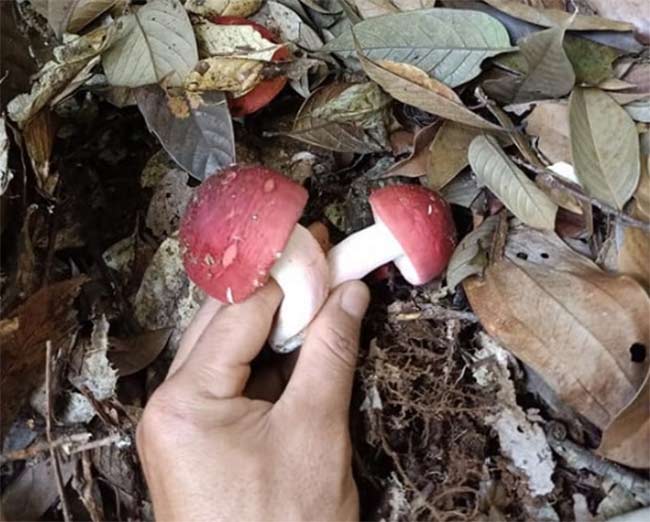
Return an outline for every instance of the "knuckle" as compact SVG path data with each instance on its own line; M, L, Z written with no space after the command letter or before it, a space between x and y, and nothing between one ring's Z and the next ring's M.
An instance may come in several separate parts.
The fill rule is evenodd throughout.
M345 368L353 371L356 366L357 350L357 343L355 337L348 332L342 331L339 327L331 326L327 326L321 338L321 342L329 356L335 363Z

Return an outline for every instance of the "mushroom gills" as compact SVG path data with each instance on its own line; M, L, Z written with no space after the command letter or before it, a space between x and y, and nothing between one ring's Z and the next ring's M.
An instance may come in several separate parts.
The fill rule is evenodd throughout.
M302 344L302 332L316 315L326 299L329 292L329 270L325 256L319 244L309 231L300 225L296 225L279 259L271 269L270 273L284 293L269 340L270 345L276 352L285 353L292 351Z
M415 269L404 254L403 247L381 220L375 218L375 224L351 235L332 248L327 256L330 269L330 284L332 288L350 280L361 279L373 270L386 263L394 261L407 280L418 279Z

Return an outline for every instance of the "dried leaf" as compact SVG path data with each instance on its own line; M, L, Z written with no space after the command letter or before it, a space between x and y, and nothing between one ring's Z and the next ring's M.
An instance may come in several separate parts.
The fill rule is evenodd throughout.
M68 337L77 324L76 312L73 303L87 279L85 275L44 287L31 296L27 301L10 314L8 320L17 319L20 327L3 335L0 344L0 362L1 366L0 379L1 395L12 399L0 401L2 434L6 433L15 416L31 391L44 380L45 356L45 342L50 340L55 350L68 341Z
M301 17L295 12L281 3L270 0L266 4L268 7L272 23L267 26L271 29L277 28L282 41L295 43L301 47L310 51L315 51L320 49L323 45L321 38L315 30L303 21Z
M365 82L351 85L335 97L328 100L323 104L315 108L311 113L314 118L330 122L355 124L365 128L372 128L383 123L386 111L392 102L392 98L384 93L378 85L372 82Z
M180 245L177 238L168 238L161 243L144 275L139 289L135 297L134 308L136 319L145 330L158 330L171 327L183 330L189 323L198 309L204 297L204 293L189 280L185 271L182 260Z
M187 0L185 4L185 9L189 12L207 17L218 15L227 16L232 16L247 17L257 12L263 2L262 0Z
M1 500L3 520L39 520L50 507L58 501L59 495L54 468L51 459L44 459L33 465L26 466L16 479L4 489ZM61 471L63 486L67 485L74 471L75 462L71 460L61 462Z
M560 162L571 163L571 151L569 135L570 134L569 125L568 104L553 102L543 102L538 104L532 112L526 119L526 130L528 135L539 137L538 147L542 154L553 164Z
M588 194L621 209L633 194L639 181L640 169L638 135L633 121L621 107L605 93L597 89L576 88L571 96L569 107L570 134L572 154L576 175Z
M155 360L166 346L173 329L167 328L144 333L128 339L111 339L111 349L108 354L110 362L116 369L120 377L131 375L138 372L147 367Z
M481 73L480 64L486 58L512 50L508 33L498 20L478 11L434 8L411 12L392 14L369 19L354 26L354 34L364 55L370 60L388 60L412 65L452 87L465 83ZM323 48L344 57L351 57L356 49L352 31L346 31Z
M335 82L316 90L303 104L296 117L292 132L288 135L293 138L310 144L319 147L340 152L350 152L367 153L383 151L387 144L386 131L373 135L360 126L330 122L319 119L314 116L314 111L338 96L354 84Z
M209 57L198 62L194 70L190 72L184 81L185 88L190 91L221 91L232 92L234 97L242 96L256 87L262 80L262 75L264 67L264 62L255 60L225 57Z
M431 78L423 71L411 65L383 60L375 62L359 53L359 58L366 74L397 100L416 107L441 117L471 126L489 130L501 130L498 126L484 119L467 108L453 90L443 83Z
M205 21L194 25L194 29L202 57L216 56L221 57L240 58L271 62L278 48L279 50L282 46L264 38L252 25L234 25L216 24Z
M650 438L650 372L637 393L633 399L604 431L598 453L606 458L619 462L627 466L646 469L650 467L650 446L648 442Z
M112 27L101 27L89 33L53 50L54 59L46 63L39 72L37 81L33 83L29 94L22 94L17 96L8 103L7 110L8 116L22 126L32 117L48 104L52 105L63 97L68 95L86 81L90 76L90 72L99 62L99 55L112 43L114 36L114 31Z
M475 229L462 239L456 248L449 262L446 275L447 285L450 289L455 289L455 287L469 276L482 274L488 262L488 252L492 243L492 239L498 224L499 217L495 215L489 217L484 221Z
M485 184L518 219L532 227L553 230L558 207L518 168L501 148L496 139L490 136L482 135L476 137L469 146L468 159L479 181Z
M4 115L0 115L0 196L4 194L7 189L10 182L13 177L13 175L8 167L9 141L7 136Z
M87 25L116 4L117 0L31 0L31 4L37 12L45 17L57 36L60 37L66 32L77 33Z
M50 176L50 160L56 132L56 127L52 113L48 108L43 108L39 113L29 120L25 126L23 133L23 137L27 151L35 173L38 187L47 194L53 195L59 178L56 174Z
M566 34L564 40L564 49L573 67L576 79L576 84L581 85L589 85L594 86L614 76L613 64L621 54L618 50L591 40L570 34Z
M650 293L650 237L650 233L641 229L629 227L624 230L623 242L619 251L618 264L619 271L634 278ZM650 176L649 159L645 156L643 164L644 168L641 174L640 182L635 194L631 212L631 216L650 223Z
M105 73L110 84L114 86L139 87L164 81L168 86L179 86L198 61L198 54L195 37L188 15L178 0L151 0L145 5L116 21L117 33L115 42L109 50L103 54L102 61Z
M627 113L634 121L642 123L650 123L650 98L646 98L648 99L638 100L625 105L624 108Z
M391 0L354 0L354 2L360 15L364 19L400 12L399 9L395 6Z
M473 127L468 127L452 121L445 121L436 135L429 149L429 166L424 184L434 190L439 190L446 185L469 164L468 153L469 146L472 141L481 131Z
M471 305L486 330L544 378L560 398L598 426L606 427L636 394L648 370L648 360L642 363L634 362L630 355L630 347L637 343L650 346L650 330L647 320L650 309L650 299L640 286L630 278L606 274L589 260L573 252L554 233L537 231L521 227L508 237L504 259L486 268L484 279L474 278L465 281L465 289Z
M543 27L556 27L565 24L571 20L572 15L563 10L555 9L539 9L525 4L515 0L484 0L487 4L509 15ZM596 16L576 15L567 28L576 31L632 31L634 28L631 24L607 19Z
M436 122L419 130L413 138L413 143L411 153L408 158L397 162L386 172L385 176L423 177L428 175L430 168L430 159L429 148L434 138L439 132L440 127Z
M501 99L510 103L521 103L549 98L558 98L564 96L570 92L575 82L575 74L571 63L564 49L563 44L566 27L561 26L534 33L519 42L520 51L526 62L527 68L524 76L513 81L508 78L491 82L486 82L486 91L490 85L491 90L498 89Z
M139 108L145 118L148 128L156 135L167 152L178 164L196 178L201 180L235 162L234 132L225 94L218 92L193 93L187 92L182 95L167 94L158 85L139 89L136 95Z
M612 19L634 24L638 33L639 33L646 44L650 44L650 19L647 2L646 0L617 0L615 3L610 0L589 0L590 5L601 15Z
M188 177L187 173L178 169L172 169L158 183L149 205L145 222L147 226L157 238L163 239L171 235L178 230L180 220L192 195L193 191L188 185Z

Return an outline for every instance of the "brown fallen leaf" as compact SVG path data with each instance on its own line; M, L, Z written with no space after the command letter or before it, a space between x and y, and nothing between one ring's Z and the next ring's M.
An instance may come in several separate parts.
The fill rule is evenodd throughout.
M39 290L13 312L8 319L18 319L20 327L0 339L0 395L5 398L0 403L1 419L0 426L3 437L31 390L44 380L45 356L45 341L51 341L55 354L58 347L67 341L70 334L77 324L77 311L72 304L79 293L83 284L89 280L85 275L50 285Z
M597 453L607 458L635 468L650 468L650 462L650 420L650 373L649 373L635 398L629 404L604 431L602 440Z
M438 191L446 185L469 164L467 155L469 146L473 139L480 134L479 129L468 127L452 121L445 121L436 135L428 150L430 163L424 183L428 187Z
M638 228L629 227L625 229L623 243L619 252L618 261L618 268L621 273L626 274L634 278L650 293L650 233ZM634 196L631 213L632 216L650 223L650 156L642 162L642 169L640 181Z
M389 169L387 171L384 177L394 176L415 177L427 176L429 171L430 163L430 159L429 148L437 132L440 127L438 123L434 123L419 130L413 137L413 144L411 154L406 158L398 162Z
M36 175L36 180L39 188L49 195L53 195L58 179L58 172L50 173L50 158L57 128L55 116L49 108L45 107L27 122L24 129L23 136L29 157Z
M601 15L608 18L634 24L641 40L646 44L650 44L650 11L648 7L647 0L588 0L588 3Z
M568 105L556 102L540 102L526 119L526 130L528 134L539 138L538 148L550 162L552 164L562 161L567 163L571 163L571 152L569 134L569 126Z
M634 280L625 276L613 276L602 271L591 261L575 253L552 232L541 232L521 227L513 231L508 239L504 258L486 269L483 279L476 277L466 280L464 285L471 305L487 332L502 341L506 347L541 375L564 401L601 428L607 427L637 393L648 369L648 358L640 363L629 351L637 343L650 347L650 326L647 319L650 312L650 298Z
M111 338L109 341L111 348L108 353L108 358L120 377L131 375L149 366L158 356L166 346L172 332L173 328L165 328L144 333L128 339L123 339Z

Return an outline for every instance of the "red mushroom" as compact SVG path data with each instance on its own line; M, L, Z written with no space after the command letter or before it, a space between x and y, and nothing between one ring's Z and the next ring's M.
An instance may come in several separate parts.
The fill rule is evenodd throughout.
M284 298L280 307L270 341L276 351L289 351L298 345L289 342L306 327L324 302L328 293L328 268L325 256L319 244L309 231L297 223L309 196L304 188L277 172L260 166L233 166L205 180L189 203L181 222L180 237L184 253L184 264L190 279L209 295L222 302L237 303L246 299L272 276L283 290Z
M441 196L421 186L407 185L386 187L373 192L369 199L375 220L375 224L352 235L331 249L328 256L331 286L334 287L348 280L361 278L385 263L393 261L407 281L415 285L423 284L440 275L444 270L454 250L455 244L455 227L448 204Z
M282 90L286 84L288 80L286 76L281 75L263 80L252 90L243 96L237 97L228 96L229 107L232 115L238 117L254 113L270 103ZM278 43L278 38L268 29L262 25L242 17L234 16L217 16L210 19L214 24L229 25L247 25L251 26L264 38L274 43ZM290 54L286 47L282 47L274 53L272 60L275 62L280 62L289 58Z

